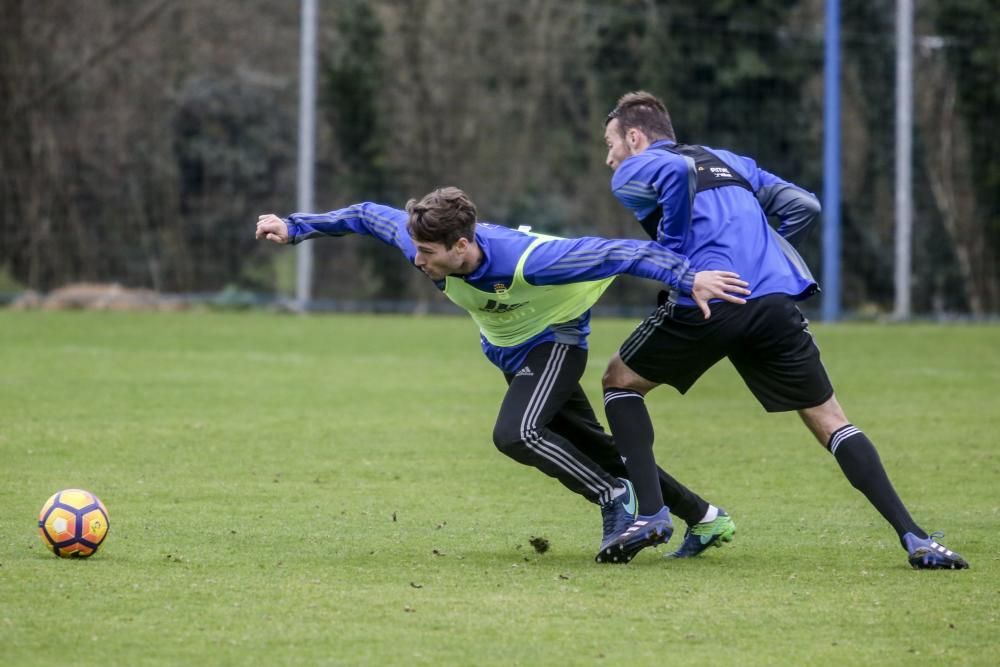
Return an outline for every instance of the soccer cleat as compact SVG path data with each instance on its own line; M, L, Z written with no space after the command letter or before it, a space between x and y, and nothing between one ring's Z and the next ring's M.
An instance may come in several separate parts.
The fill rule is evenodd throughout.
M937 543L936 538L944 537L942 532L934 532L927 538L920 538L911 533L906 533L901 540L909 555L908 560L913 569L965 569L969 568L968 562L958 554Z
M717 518L712 521L702 522L688 527L682 545L674 552L666 555L667 558L688 558L697 556L706 550L709 546L721 547L723 542L731 542L736 532L736 527L731 517L724 510L719 509Z
M603 533L600 549L604 549L610 540L626 530L635 520L637 505L634 489L630 481L622 479L625 489L625 493L618 496L601 506Z
M664 506L660 511L653 515L638 515L632 523L626 529L603 544L595 559L599 563L617 563L624 564L630 562L640 550L646 547L666 543L674 532L668 508Z

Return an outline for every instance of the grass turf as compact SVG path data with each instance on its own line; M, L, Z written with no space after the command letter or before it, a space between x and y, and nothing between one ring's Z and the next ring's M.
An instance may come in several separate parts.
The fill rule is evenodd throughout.
M872 437L902 497L923 527L949 531L944 543L965 555L974 568L964 572L916 572L909 569L895 536L793 415L765 415L727 364L716 366L684 399L665 387L650 397L660 463L704 496L731 511L739 527L735 542L691 561L666 561L649 549L626 567L593 563L600 533L599 512L543 475L500 456L490 444L492 422L505 386L500 375L480 356L472 323L464 319L340 316L294 317L264 314L124 314L0 312L0 660L3 664L422 665L781 664L997 664L1000 585L997 562L1000 329L987 326L814 326L829 370L849 417ZM45 552L34 528L36 513L51 492L74 485L96 492L109 508L112 531L97 556L85 561L62 561ZM635 322L597 320L585 388L596 399L603 363ZM544 536L552 548L541 555L528 542Z

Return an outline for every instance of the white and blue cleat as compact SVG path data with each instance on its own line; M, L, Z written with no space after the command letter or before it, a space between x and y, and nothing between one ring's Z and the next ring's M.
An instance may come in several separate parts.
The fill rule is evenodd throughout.
M908 560L913 569L969 569L969 564L963 557L937 542L937 538L943 537L943 533L936 532L925 538L920 538L912 533L906 533L901 541L908 554Z
M626 491L607 503L601 505L603 528L603 534L600 549L604 549L610 541L626 530L635 520L637 508L637 502L633 486L630 481L622 479Z
M627 528L604 543L595 558L597 563L611 563L624 564L629 562L644 548L666 543L672 535L673 529L668 507L664 506L654 515L638 515L632 523Z

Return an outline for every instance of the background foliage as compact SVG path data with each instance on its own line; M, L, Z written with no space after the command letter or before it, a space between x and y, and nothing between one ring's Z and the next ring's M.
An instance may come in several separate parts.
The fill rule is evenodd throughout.
M484 219L573 235L637 236L638 229L610 195L600 133L603 116L621 93L641 86L665 97L682 140L753 154L764 168L821 193L823 0L685 3L664 0L574 1L347 0L322 4L317 208L328 210L368 198L398 205L441 184L458 184L473 194ZM186 0L182 2L4 0L0 39L0 286L46 290L76 280L114 281L171 292L204 292L236 287L262 293L287 292L291 253L255 245L249 232L258 212L294 210L299 15L297 2ZM1000 309L1000 152L997 113L1000 100L1000 16L990 0L916 3L914 309L919 313L997 313ZM848 309L863 313L889 310L892 304L894 1L842 2L843 89L844 299ZM317 297L429 304L440 297L389 250L358 238L318 244ZM620 280L612 304L645 299L644 287ZM814 231L804 253L819 276L819 234Z

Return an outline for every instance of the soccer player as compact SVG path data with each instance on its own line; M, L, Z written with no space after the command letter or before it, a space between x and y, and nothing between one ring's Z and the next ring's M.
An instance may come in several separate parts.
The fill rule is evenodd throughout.
M722 358L728 358L762 406L769 412L796 410L809 430L832 454L850 483L859 490L894 528L913 568L968 568L967 562L917 526L892 486L872 442L861 429L849 422L836 398L806 320L795 303L818 291L816 282L793 246L801 241L809 224L817 218L821 208L815 196L759 168L753 160L727 151L677 143L666 105L648 92L625 94L604 122L613 194L635 215L649 235L665 248L685 255L701 269L720 267L734 270L749 282L752 295L744 306L714 305L711 319L704 319L700 306L687 295L674 291L625 341L610 362L603 379L607 419L640 503L636 523L605 544L597 559L627 562L643 547L668 540L672 529L656 477L652 447L653 431L643 396L662 383L685 393L704 372ZM674 557L697 555L710 542L693 527ZM769 214L781 220L776 231L768 224Z
M601 427L579 382L586 365L590 309L617 274L625 273L663 282L692 298L706 318L710 315L707 303L712 298L739 305L748 291L737 275L727 271L695 272L686 258L652 242L593 238L563 239L537 235L477 221L477 209L465 193L456 188L441 188L407 204L405 211L368 202L325 213L294 213L284 220L273 214L259 216L255 237L281 244L297 243L320 236L369 235L397 248L455 304L468 311L480 328L482 351L503 373L508 385L493 432L494 445L504 454L557 479L570 490L601 506L603 526L602 544L628 527L635 518L635 496L611 437ZM662 471L653 469L657 493L669 499L676 514L693 526L717 509ZM731 540L736 525L727 521L724 539Z

